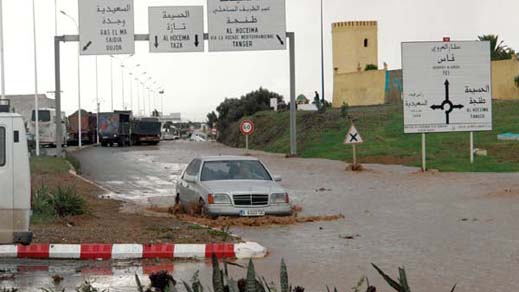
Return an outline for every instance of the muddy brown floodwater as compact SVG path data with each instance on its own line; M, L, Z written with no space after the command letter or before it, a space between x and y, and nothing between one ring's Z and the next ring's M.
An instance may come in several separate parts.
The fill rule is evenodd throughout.
M519 213L519 174L463 173L421 173L414 168L368 164L362 172L345 171L346 166L343 162L318 159L285 158L281 155L253 152L253 154L263 160L274 174L283 176L282 185L289 191L292 202L303 207L300 216L320 216L344 214L346 218L332 221L258 227L237 226L230 230L245 239L256 241L269 248L269 256L255 262L258 273L277 282L279 278L279 263L283 257L287 262L291 283L305 287L311 292L325 290L325 285L336 286L342 291L348 291L364 275L383 292L390 290L369 264L373 262L391 275L396 276L398 266L405 266L412 292L449 291L454 283L458 283L457 292L515 291L519 285L517 274L519 263L519 232L517 217ZM170 207L174 205L175 183L181 170L192 158L205 155L242 154L242 150L209 143L167 142L155 147L111 148L91 148L78 153L84 175L113 191L113 196L148 206ZM210 267L206 262L196 263L175 263L174 278L188 281L194 271L199 270L203 282L211 283ZM94 277L104 287L133 287L133 274L119 276L107 275ZM42 282L37 279L50 279L49 275L29 273L14 280L26 287ZM232 273L243 276L246 272L234 267ZM125 288L113 291L135 291Z
M269 227L301 223L334 221L346 218L343 214L313 216L301 216L298 214L302 212L302 206L292 206L293 214L290 216L273 216L251 217L223 217L211 218L200 215L199 210L194 212L186 213L180 205L176 204L175 206L168 208L157 208L152 207L147 209L147 210L161 214L169 214L175 218L185 222L190 222L215 228L238 227Z

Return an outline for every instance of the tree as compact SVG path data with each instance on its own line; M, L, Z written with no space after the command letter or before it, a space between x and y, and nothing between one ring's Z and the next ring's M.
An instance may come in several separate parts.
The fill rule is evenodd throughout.
M491 35L484 35L478 36L479 41L489 41L490 43L491 56L491 60L504 60L511 59L515 54L514 50L510 48L503 44L504 40L499 42L499 36L490 34Z
M341 113L341 117L345 119L348 117L348 113L349 105L347 103L343 102L341 106L341 110L340 108Z
M208 114L207 115L207 123L208 127L212 128L217 121L218 121L218 117L216 113L213 111Z
M217 116L217 128L222 134L233 123L241 119L242 117L254 115L256 112L270 110L270 100L275 97L278 101L278 104L283 102L283 96L260 87L259 89L246 94L240 98L227 98L216 108ZM213 112L207 115L209 121L209 115L211 115L211 119L215 119L216 113Z
M373 64L367 64L365 67L364 71L377 70L378 70L378 66Z

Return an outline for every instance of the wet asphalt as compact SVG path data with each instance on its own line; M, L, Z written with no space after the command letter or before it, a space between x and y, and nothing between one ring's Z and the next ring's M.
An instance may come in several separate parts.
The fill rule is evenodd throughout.
M340 291L348 291L364 275L382 291L390 291L370 264L375 263L395 277L399 266L405 266L412 291L449 291L454 283L458 283L457 291L513 291L519 284L519 280L516 276L519 264L519 230L517 226L519 210L519 196L507 195L506 190L519 190L519 174L483 174L421 173L415 168L395 166L368 165L367 170L359 173L345 171L345 162L316 159L285 159L283 155L254 152L275 174L283 177L282 185L289 190L293 203L303 206L303 215L329 215L341 213L346 219L333 222L319 222L267 228L235 228L231 231L246 239L256 241L266 246L271 251L267 258L255 261L258 272L266 278L279 282L279 263L284 257L289 268L290 282L306 287L306 291L326 291L325 286L337 286ZM95 181L112 192L111 196L145 205L169 205L174 202L175 182L182 169L192 158L205 155L232 154L243 154L244 150L228 148L214 143L175 142L162 142L159 146L124 148L89 148L75 154L81 161L83 176ZM32 291L40 287L52 287L50 276L54 271L68 267L63 287L73 288L86 279L95 279L96 285L118 291L135 291L134 273L144 275L149 268L138 262L109 264L103 269L112 271L85 273L81 268L86 263L64 262L4 261L0 262L0 270L11 270L16 274L14 279L0 280L0 287L14 285ZM200 270L202 280L207 284L211 283L210 267L207 262L174 263L174 278L189 280L193 271ZM232 274L244 276L246 271L232 267Z

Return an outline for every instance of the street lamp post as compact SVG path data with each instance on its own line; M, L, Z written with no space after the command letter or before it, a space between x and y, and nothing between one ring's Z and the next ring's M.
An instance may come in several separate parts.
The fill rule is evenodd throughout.
M136 68L140 66L140 64L136 64L128 70L129 72L128 71L130 78L130 109L131 111L135 110L133 108L133 73L132 71Z
M322 94L322 99L325 100L325 86L324 67L324 45L323 26L323 0L321 0L321 68Z
M35 108L35 117L34 121L35 125L35 138L36 156L40 156L40 152L39 121L39 112L38 89L38 75L37 56L37 52L36 29L36 21L35 2L36 1L32 0L33 24L33 37L34 45L33 43L34 55L34 80L35 92L34 96Z
M125 110L126 110L125 99L125 94L124 73L125 63L129 58L133 57L133 54L130 55L123 59L118 58L112 55L110 57L119 61L120 62L121 72L121 85L122 103L122 109ZM112 76L112 83L113 81L113 74Z
M82 134L81 115L81 77L80 72L81 74L80 65L80 45L78 41L78 56L77 60L78 66L78 115L78 147L81 148L82 146ZM75 24L77 30L78 36L79 34L79 26L76 20L65 12L61 11L59 12L68 18ZM55 113L58 114L62 114L60 113Z
M110 56L110 83L111 101L111 110L113 113L114 109L114 105L113 86L113 60Z
M1 95L0 99L5 99L5 71L4 52L4 48L3 27L3 0L0 0L0 59L1 65L0 63L1 84Z
M98 58L96 55L95 59L96 63L96 104L97 108L96 123L96 144L99 144L99 114L100 110L99 93L99 89L98 82L99 84L98 73Z

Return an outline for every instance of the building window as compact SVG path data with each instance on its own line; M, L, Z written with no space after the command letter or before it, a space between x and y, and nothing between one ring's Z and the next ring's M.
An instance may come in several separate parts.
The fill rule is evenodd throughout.
M364 47L368 47L368 39L366 39L368 38L364 39Z
M4 127L0 127L0 167L1 167L5 166L6 162L6 137L5 132L6 132Z

